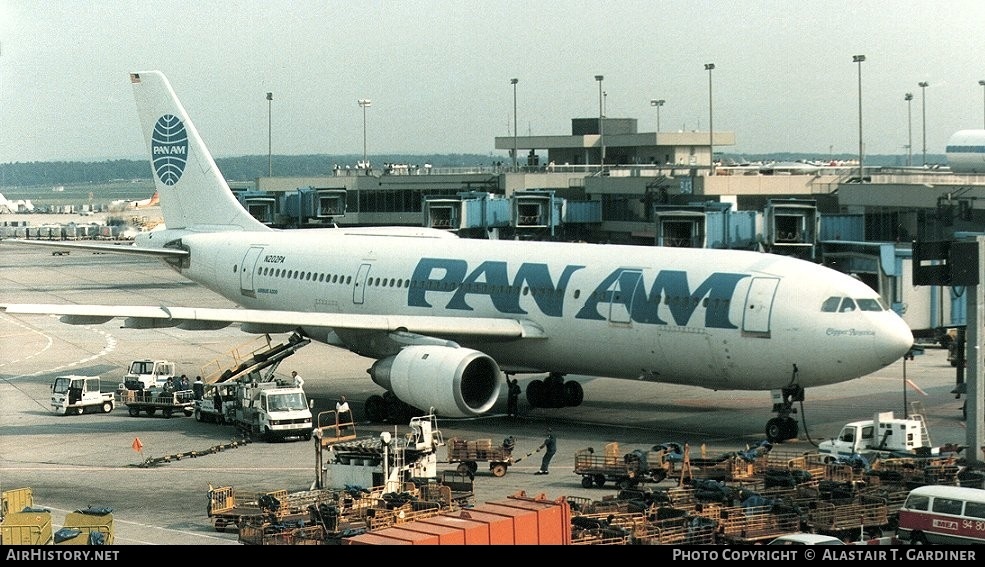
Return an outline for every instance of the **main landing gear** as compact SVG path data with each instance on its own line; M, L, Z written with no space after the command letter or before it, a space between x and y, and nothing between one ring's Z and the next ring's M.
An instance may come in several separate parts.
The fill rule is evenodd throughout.
M552 373L543 380L534 380L529 383L526 390L527 400L531 407L548 408L576 407L580 405L585 397L580 383L573 381L566 382L562 374Z
M364 411L367 418L370 422L408 423L411 417L421 415L420 411L399 399L391 391L387 391L382 395L371 395L365 403Z
M798 411L793 406L793 402L804 402L804 389L798 384L792 383L782 388L782 400L773 404L773 411L779 415L767 422L765 432L767 439L770 443L776 443L795 438L799 435L799 426L797 421L790 416Z

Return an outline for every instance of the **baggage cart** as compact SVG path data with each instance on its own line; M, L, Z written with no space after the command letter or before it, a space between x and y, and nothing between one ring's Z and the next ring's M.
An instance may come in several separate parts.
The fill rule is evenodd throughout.
M514 463L512 455L513 446L512 438L508 438L501 445L494 447L491 439L483 439L471 441L459 438L450 438L446 444L448 453L447 459L450 464L458 463L457 471L464 475L474 475L478 468L478 462L488 462L489 469L493 476L500 477L505 475L509 466Z

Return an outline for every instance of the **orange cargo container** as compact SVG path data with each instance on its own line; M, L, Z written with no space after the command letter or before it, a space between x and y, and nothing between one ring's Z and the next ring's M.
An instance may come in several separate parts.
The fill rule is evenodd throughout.
M489 536L489 544L494 545L513 545L515 541L513 519L512 517L481 510L477 507L464 510L458 515L460 517L487 524Z
M522 492L505 500L490 502L470 508L403 523L393 527L375 530L346 539L344 543L373 545L435 543L445 545L563 545L571 543L571 513L569 503L563 498L553 501L543 497L529 498Z
M394 539L389 537L378 535L372 532L367 532L361 534L343 539L342 542L347 545L412 545L412 543L406 540Z
M449 527L435 524L428 524L416 521L404 523L400 525L401 529L417 531L427 534L437 536L439 545L465 545L465 540L464 532L462 529Z
M514 544L521 545L535 545L539 543L539 531L537 525L538 517L535 511L505 506L498 504L488 502L475 507L475 509L485 512L493 513L504 516L510 516L513 520L513 532Z
M556 501L551 501L544 498L530 498L522 494L503 500L490 502L498 505L536 512L538 518L537 522L538 544L543 545L565 545L571 543L571 520L570 505L563 498Z
M457 517L453 514L443 514L435 516L418 520L416 521L419 522L444 526L462 530L464 534L464 541L465 545L489 545L489 531L487 523L471 520L466 517Z
M394 527L382 528L373 532L374 534L399 540L403 540L415 545L439 545L439 538L435 535L417 531L403 529L400 525Z

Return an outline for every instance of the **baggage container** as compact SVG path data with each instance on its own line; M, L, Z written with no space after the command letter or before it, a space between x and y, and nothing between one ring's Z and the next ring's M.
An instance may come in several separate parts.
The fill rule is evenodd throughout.
M0 524L0 542L4 545L49 545L53 542L52 522L50 510L33 510L29 509L27 511L7 513Z

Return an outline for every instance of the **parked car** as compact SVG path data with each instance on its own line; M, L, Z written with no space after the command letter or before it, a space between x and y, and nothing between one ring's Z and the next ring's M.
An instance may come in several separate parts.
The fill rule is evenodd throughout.
M780 536L770 541L768 545L847 545L836 537L826 535L806 533L795 533Z

